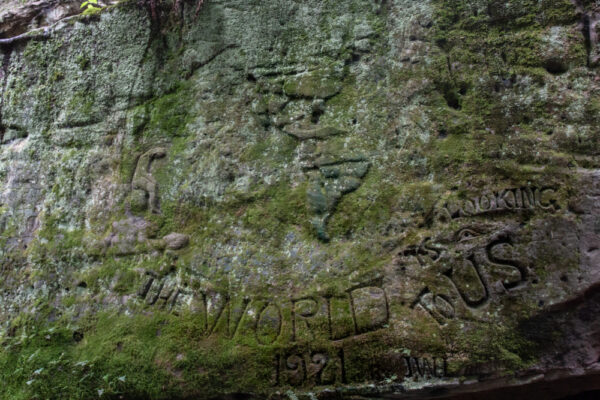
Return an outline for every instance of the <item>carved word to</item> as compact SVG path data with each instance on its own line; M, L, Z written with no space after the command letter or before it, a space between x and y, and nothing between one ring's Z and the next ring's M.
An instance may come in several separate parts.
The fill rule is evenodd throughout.
M426 286L411 305L411 308L416 308L417 306L429 313L440 325L444 325L446 320L454 318L455 314L455 309L450 299L444 295L434 295Z
M452 219L507 210L522 210L539 208L545 210L556 210L555 190L551 188L526 188L505 189L495 193L491 193L465 200L457 204L451 204L444 206Z

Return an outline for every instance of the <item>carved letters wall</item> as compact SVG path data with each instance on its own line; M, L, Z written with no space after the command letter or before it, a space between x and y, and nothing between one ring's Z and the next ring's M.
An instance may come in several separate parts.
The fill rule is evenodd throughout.
M442 379L448 375L449 353L415 355L402 341L402 327L407 317L431 321L443 331L451 321L490 321L497 317L492 314L503 307L504 301L518 302L541 281L540 266L535 254L541 246L552 246L554 238L539 239L539 225L549 217L554 218L563 207L556 199L557 190L550 187L523 187L492 191L464 200L446 203L437 210L433 236L424 236L416 243L402 246L394 251L390 264L384 268L376 279L338 291L325 290L296 297L275 296L270 298L239 295L234 291L199 288L172 275L160 278L154 273L146 273L137 293L143 305L171 311L176 314L191 312L200 316L200 330L205 338L217 336L233 341L241 340L253 342L256 346L274 348L272 385L295 387L380 380L392 376L413 380L426 379ZM358 349L365 343L387 342L392 346L374 352L371 359L366 359ZM514 218L515 213L529 212L529 227ZM562 220L558 225L570 224Z

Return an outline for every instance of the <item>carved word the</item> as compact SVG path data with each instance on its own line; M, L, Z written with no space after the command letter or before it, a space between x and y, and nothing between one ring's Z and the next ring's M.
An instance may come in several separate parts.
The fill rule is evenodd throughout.
M346 383L343 350L339 348L338 352L316 351L301 353L293 352L275 356L275 363L274 386L282 386L287 385L291 386L316 385L326 385L338 383Z
M174 284L164 280L160 281L154 276L150 275L148 277L138 291L138 295L145 300L148 305L155 305L163 307L168 307L169 310L173 310L177 304L177 300L182 291Z

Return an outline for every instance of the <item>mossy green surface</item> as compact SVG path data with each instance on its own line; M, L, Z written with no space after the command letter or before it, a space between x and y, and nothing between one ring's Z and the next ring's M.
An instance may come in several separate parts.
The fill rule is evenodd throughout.
M315 393L342 387L359 395L389 383L442 385L454 378L512 376L537 366L546 350L518 327L552 302L561 303L582 289L571 276L587 277L576 237L588 231L591 215L574 204L583 199L580 171L598 168L599 90L575 9L567 0L376 2L358 0L251 2L243 0L210 0L197 13L185 2L179 18L163 3L159 21L132 0L56 27L45 41L29 40L10 50L2 99L2 126L20 134L4 137L0 150L0 236L3 289L0 300L0 397L8 399L149 399L208 398L244 392L262 398L278 393ZM510 189L552 190L550 206L515 207L455 217L446 208ZM485 280L488 301L471 307L450 278L467 260L481 269L467 276ZM449 376L408 375L410 357L421 360L446 359ZM518 268L527 272L515 287L504 286L494 268ZM164 149L163 155L140 167L140 157L153 149ZM169 249L164 238L185 234L185 246ZM134 183L143 166L147 189ZM439 313L443 301L451 305L453 315ZM150 205L150 186L157 192L156 210ZM550 347L564 336L567 327L550 338ZM293 135L293 128L322 134Z

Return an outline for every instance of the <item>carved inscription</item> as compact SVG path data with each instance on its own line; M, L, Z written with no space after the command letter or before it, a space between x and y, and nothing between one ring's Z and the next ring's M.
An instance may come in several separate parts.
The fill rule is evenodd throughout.
M292 301L292 341L314 340L316 336L327 337L331 340L338 340L383 328L389 321L389 308L385 291L379 287L359 287L347 291L345 295L341 296L303 298Z
M436 357L414 356L405 355L407 350L365 355L353 347L343 347L335 349L316 351L299 352L294 350L275 356L274 363L273 386L307 386L356 383L367 380L382 381L390 378L400 381L412 380L417 381L424 379L441 378L448 376L448 363L446 357Z
M157 279L155 275L147 274L147 278L138 291L138 296L144 299L145 303L152 306L158 306L162 308L166 308L170 310L174 310L178 308L178 299L181 293L181 291L174 282L165 279L161 280Z
M287 385L296 387L303 386L328 385L338 383L345 383L345 377L343 349L330 351L291 352L275 356L275 373L274 386L278 386Z
M311 215L310 222L318 239L326 243L330 239L327 229L329 220L334 213L338 204L343 197L359 188L372 165L366 154L355 150L357 146L352 145L351 131L344 129L343 125L324 123L319 119L327 110L329 100L338 94L341 88L339 84L341 77L337 71L323 70L316 70L311 72L287 77L282 87L277 88L271 84L261 85L263 90L270 91L260 103L255 105L255 110L268 125L277 127L283 132L297 140L300 165L306 173L309 183L306 200ZM324 83L323 76L335 77Z
M156 160L166 156L166 149L162 148L156 148L148 151L140 156L132 180L132 190L141 190L145 195L146 199L143 199L141 206L144 207L147 205L151 213L160 213L158 190L158 184L156 180L152 175L151 171L152 163Z
M459 203L445 205L445 210L452 219L509 210L531 210L536 208L544 210L553 211L557 209L556 199L554 198L556 191L552 188L537 188L526 187L522 188L505 189L495 193L491 193L465 200Z
M444 248L433 247L435 246L431 242L431 238L426 238L418 245L409 246L405 249L399 254L402 257L415 257L418 261L420 265L426 265L430 260L434 262L439 260L441 254Z
M449 268L445 275L449 277L463 300L469 307L477 307L483 305L489 298L489 294L488 289L481 275L480 268L475 258L475 255L470 255L457 265Z
M405 356L403 359L405 367L405 378L419 379L440 378L447 376L447 360L444 358L432 357L434 358L416 357L409 357Z
M340 340L384 328L389 321L389 307L386 293L381 287L371 286L354 287L337 296L312 296L280 301L260 299L230 297L230 293L223 293L215 291L201 291L194 292L180 287L170 278L159 279L150 272L137 292L148 306L161 307L178 313L184 306L201 315L199 328L206 337L214 334L231 339L242 329L245 335L251 334L260 345L271 345L278 341L309 343L319 338L334 341ZM286 335L283 327L288 327Z
M411 305L411 308L419 307L429 313L439 324L443 325L447 319L451 319L455 317L455 310L451 300L446 295L434 295L426 286Z
M421 266L432 266L448 279L450 286L467 308L476 309L485 306L490 299L490 282L500 282L506 293L519 286L527 280L527 271L520 261L513 259L514 247L508 235L500 235L482 246L475 240L475 246L469 244L480 235L475 229L463 228L456 233L455 238L457 245L458 255L454 258L450 257L449 249L438 245L433 245L429 238L425 240L418 246L410 246L399 253L401 263L408 258L415 258ZM430 287L424 287L409 307L413 309L420 309L425 311L441 325L456 317L456 301L446 294L437 293ZM443 257L445 262L440 262Z

